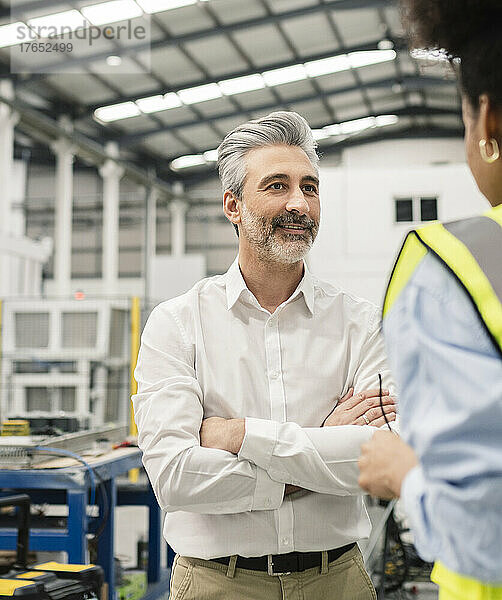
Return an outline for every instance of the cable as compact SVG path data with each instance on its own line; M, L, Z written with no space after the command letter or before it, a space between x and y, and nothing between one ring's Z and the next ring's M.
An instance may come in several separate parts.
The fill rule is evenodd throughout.
M104 508L104 512L101 524L94 534L95 541L99 538L103 531L108 521L110 512L108 502L108 494L107 494L105 482L96 470L94 471L93 467L79 455L70 451L62 449L49 447L37 446L29 449L31 451L36 451L40 453L56 454L72 458L78 461L86 467L88 471L91 484L91 493L89 505L94 505L96 501L96 490L99 489L101 493ZM100 484L96 485L96 477L99 481Z
M380 373L378 373L379 383L379 398L381 411L388 428L391 432L393 431L388 420L384 410L382 395L382 377Z
M45 451L52 454L58 454L62 456L67 456L79 461L87 468L91 482L91 495L89 504L93 506L96 500L96 489L99 489L101 493L104 508L104 512L101 524L94 534L94 539L97 541L103 532L109 518L108 493L107 495L105 483L97 471L79 455L70 451L56 448L44 447L38 446L32 449L43 453ZM96 477L99 481L98 487L96 484Z
M91 465L84 460L81 456L77 454L67 450L56 448L41 446L36 446L30 449L39 452L45 452L51 454L58 454L62 456L70 457L80 462L87 468L89 475L91 485L90 488L91 493L89 505L94 505L95 503L96 484L95 473Z

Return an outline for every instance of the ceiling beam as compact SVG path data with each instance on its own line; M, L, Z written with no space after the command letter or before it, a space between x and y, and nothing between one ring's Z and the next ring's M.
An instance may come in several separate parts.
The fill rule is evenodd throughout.
M169 38L129 45L121 49L121 56L135 55L139 52L151 49L166 48L199 40L234 33L254 27L269 24L278 23L286 19L300 17L325 11L329 9L336 11L360 8L377 8L395 5L395 0L326 0L325 4L318 4L271 15L257 17L229 24L193 32ZM85 66L93 62L106 59L109 55L110 51L103 51L76 58L68 57L66 64L59 61L51 64L45 64L42 69L62 73L67 69L73 69L78 66ZM26 77L22 83L31 81L45 76L34 69L31 76ZM33 2L34 6L40 2Z
M205 119L195 121L191 118L185 121L172 125L166 124L159 129L139 131L116 138L119 144L128 145L141 142L150 136L163 132L172 132L182 128L186 128L227 118L239 116L239 111L233 110L205 117ZM390 79L386 78L381 80L371 82L366 84L366 89L389 88L398 83L409 91L434 86L454 86L454 82L449 81L442 78L406 76L402 80L398 82L394 79ZM361 91L359 85L353 85L318 93L299 96L295 98L288 98L287 105L295 104L322 98L330 98L342 94L357 91ZM276 101L270 101L253 107L253 112L258 112L267 111L279 108Z

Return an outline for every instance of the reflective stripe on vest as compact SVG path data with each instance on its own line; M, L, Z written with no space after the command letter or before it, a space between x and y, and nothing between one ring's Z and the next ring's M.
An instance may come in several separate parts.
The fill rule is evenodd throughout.
M440 600L458 600L462 599L469 600L502 600L502 585L484 583L474 579L457 574L449 570L440 562L436 562L431 575L431 580L440 586Z
M391 276L384 303L383 317L385 317L408 282L416 268L428 251L433 252L451 271L468 294L495 345L502 355L502 205L481 216L445 224L435 223L409 233L404 243Z

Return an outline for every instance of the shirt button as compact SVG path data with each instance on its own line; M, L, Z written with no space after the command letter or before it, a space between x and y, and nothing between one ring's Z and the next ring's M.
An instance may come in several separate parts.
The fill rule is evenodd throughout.
M279 377L279 372L274 370L270 372L270 377L274 379L275 379Z
M265 500L265 504L266 506L270 506L271 505L271 501L270 498L266 498Z
M275 324L275 322L271 320L269 320L268 325L269 327L273 327Z
M283 538L282 540L282 544L284 545L288 545L290 544L290 540L287 538Z

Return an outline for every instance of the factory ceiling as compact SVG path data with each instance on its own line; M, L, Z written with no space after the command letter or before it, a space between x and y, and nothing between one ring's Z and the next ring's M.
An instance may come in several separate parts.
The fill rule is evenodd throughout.
M64 113L73 120L75 129L101 144L116 140L123 157L143 167L153 168L162 180L196 181L214 173L216 148L227 132L240 123L275 110L294 110L304 115L314 129L321 153L327 154L348 145L365 143L371 140L416 137L460 137L463 133L458 92L447 62L429 53L410 55L395 0L179 0L47 1L13 0L0 6L0 68L4 77L10 73L11 51L16 50L15 90L18 101L55 119ZM75 43L71 50L21 54L19 43L8 42L6 25L13 21L34 31L37 25L57 23L60 17L66 22L83 18L102 34L91 43ZM144 27L146 36L131 36L131 28ZM50 40L68 44L71 33ZM117 35L120 25L124 26L124 36Z

